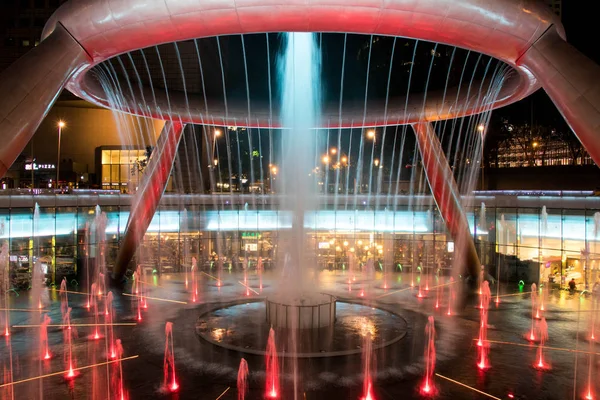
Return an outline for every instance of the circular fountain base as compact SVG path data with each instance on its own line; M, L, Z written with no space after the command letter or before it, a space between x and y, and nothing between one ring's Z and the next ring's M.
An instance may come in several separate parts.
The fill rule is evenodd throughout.
M336 298L328 294L304 292L292 295L278 294L268 297L265 302L266 308L266 319L268 324L274 328L291 329L312 329L329 328L333 326L335 322L336 312Z
M374 349L385 347L402 340L408 334L408 322L404 317L387 310L349 301L336 301L336 315L332 325L308 330L296 330L297 334L293 335L294 331L283 327L274 327L278 345L277 349L280 356L294 356L302 358L317 358L337 356L345 356L361 353L367 333L372 336ZM208 342L226 349L257 355L264 355L268 339L270 326L265 319L267 303L259 300L250 302L246 301L233 303L202 314L196 323L196 333ZM296 343L292 344L289 340L295 336Z

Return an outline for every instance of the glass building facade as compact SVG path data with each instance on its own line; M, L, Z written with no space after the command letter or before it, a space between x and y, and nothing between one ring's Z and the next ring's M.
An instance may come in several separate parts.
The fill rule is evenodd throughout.
M99 150L101 162L101 183L103 189L110 189L114 190L127 191L130 186L134 188L138 186L140 172L137 166L139 161L146 159L146 151L142 149L135 149L119 148L115 146L109 146L110 148L101 147Z
M470 205L465 209L481 260L490 274L504 282L545 282L562 287L573 277L581 288L600 279L600 198L587 193L553 195L504 193L492 192L465 199ZM180 270L181 265L190 265L192 256L196 258L200 268L210 268L220 257L227 270L239 269L244 258L253 266L260 256L268 269L282 257L277 250L283 247L279 233L291 226L291 214L277 210L276 197L175 195L166 194L143 240L137 262L158 273ZM431 198L423 197L416 202L407 196L399 198L394 212L382 207L375 211L376 199L360 201L355 209L341 209L329 203L305 216L305 228L319 268L342 269L347 268L350 252L363 264L372 257L382 271L420 271L449 274L453 262L454 244ZM131 199L128 195L79 193L72 195L50 196L0 196L0 239L8 240L12 274L14 282L26 282L31 269L31 261L39 259L48 273L49 281L57 283L65 276L74 280L78 269L94 261L99 238L95 237L95 219L99 210L107 215L106 242L106 260L109 267L114 263L128 219ZM37 202L40 217L34 217Z

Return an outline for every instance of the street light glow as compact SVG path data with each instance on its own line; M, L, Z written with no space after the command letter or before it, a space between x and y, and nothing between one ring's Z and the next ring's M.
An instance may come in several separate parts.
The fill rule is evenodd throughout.
M375 159L374 161L374 165L377 166L379 166L380 161L378 160L380 159Z
M322 158L322 162L325 164L328 164L330 160L329 156L328 155L324 155Z
M532 145L535 149L538 145L538 142L533 142Z
M60 128L64 128L66 125L67 124L63 121L61 119L58 123L58 127Z
M367 137L371 139L374 139L375 137L375 130L370 130L368 131L367 132Z
M271 169L272 174L276 175L278 170L276 166L272 166Z
M349 159L345 156L343 156L342 158L341 156L341 161L342 163L346 163L348 160Z
M481 125L478 125L477 129L479 132L483 132L485 130L485 126L483 124L479 124Z
M331 148L330 151L331 154L333 155L337 154L337 149L335 148Z
M219 137L221 135L221 131L218 129L217 128L214 132L214 136L217 137Z

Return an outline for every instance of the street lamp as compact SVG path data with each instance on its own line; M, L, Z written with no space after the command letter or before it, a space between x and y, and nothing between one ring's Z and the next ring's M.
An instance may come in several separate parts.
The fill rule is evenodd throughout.
M538 143L537 142L533 142L532 145L535 149L538 145Z
M56 168L57 166L56 181L55 188L58 188L59 183L60 163L60 150L61 138L62 130L66 125L64 121L60 120L58 123L58 144L57 159L57 163Z
M276 166L272 166L271 169L271 173L274 175L276 175L278 170Z
M214 132L214 136L212 144L211 158L214 159L215 159L216 146L217 138L221 136L221 130L217 129L215 129ZM217 166L218 163L217 160L214 160L214 166Z
M341 162L343 163L347 163L348 159L346 156L342 156L341 158Z
M330 151L331 154L333 155L337 154L337 149L335 148L331 148Z
M375 142L376 140L376 134L375 130L372 129L367 131L367 137Z
M379 166L380 161L378 160L380 159L375 159L374 162L374 164L376 167Z
M482 133L483 131L484 133L485 128L486 127L482 124L479 124L477 128L478 132Z
M324 155L322 158L322 162L325 164L328 164L330 160L329 156L328 155Z

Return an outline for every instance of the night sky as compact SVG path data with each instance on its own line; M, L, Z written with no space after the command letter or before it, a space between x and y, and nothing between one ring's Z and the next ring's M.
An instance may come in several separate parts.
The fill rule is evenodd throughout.
M568 42L588 57L600 64L600 54L598 44L599 35L598 15L590 9L592 3L584 0L563 0L563 11L562 20L566 33ZM494 112L494 118L505 117L516 123L530 122L553 126L560 128L565 126L564 120L552 102L542 89L533 95L513 105Z

